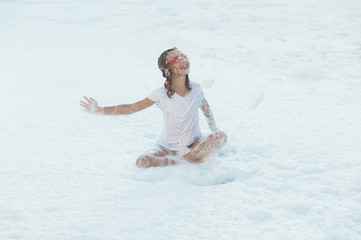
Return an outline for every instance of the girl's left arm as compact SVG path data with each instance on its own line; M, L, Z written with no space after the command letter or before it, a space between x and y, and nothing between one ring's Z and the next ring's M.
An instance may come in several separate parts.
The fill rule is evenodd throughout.
M212 111L206 99L205 98L202 102L201 108L205 117L207 118L208 125L211 131L214 132L218 131L217 127L216 126L214 116Z

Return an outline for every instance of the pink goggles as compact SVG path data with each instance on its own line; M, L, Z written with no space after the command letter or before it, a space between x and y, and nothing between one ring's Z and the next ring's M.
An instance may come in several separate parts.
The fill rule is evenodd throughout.
M184 59L188 59L188 56L183 54L184 55L179 56L175 56L171 58L167 68L168 69L173 65L175 64L184 58Z

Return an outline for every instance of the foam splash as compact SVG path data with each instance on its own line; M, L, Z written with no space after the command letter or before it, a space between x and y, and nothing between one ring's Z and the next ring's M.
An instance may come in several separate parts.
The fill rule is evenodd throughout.
M204 89L208 89L214 86L215 82L215 80L213 79L205 79L207 80L203 80L201 83L201 84Z

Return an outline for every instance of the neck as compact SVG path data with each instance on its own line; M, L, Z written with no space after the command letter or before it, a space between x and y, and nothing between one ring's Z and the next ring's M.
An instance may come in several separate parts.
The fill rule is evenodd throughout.
M186 90L185 84L186 80L186 75L173 74L172 77L172 87L177 93L177 89L178 91L182 91Z

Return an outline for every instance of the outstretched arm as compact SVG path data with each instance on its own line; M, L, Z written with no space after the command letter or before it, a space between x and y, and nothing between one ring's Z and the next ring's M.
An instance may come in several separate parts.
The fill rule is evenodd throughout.
M118 115L131 114L139 111L149 107L155 103L156 102L154 102L148 98L146 98L142 100L132 104L124 104L115 106L101 107L98 104L96 100L90 97L91 98L84 97L85 101L80 101L80 104L83 110L88 112L91 113L101 113L109 115Z
M208 125L211 131L214 132L218 131L217 127L216 126L214 116L210 107L205 98L202 102L201 108L203 112L203 113L207 119Z

